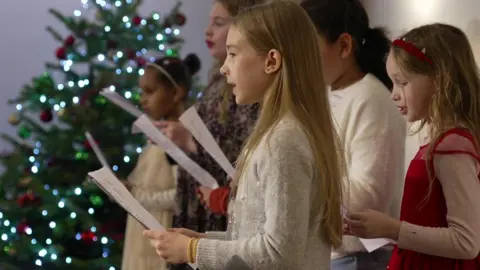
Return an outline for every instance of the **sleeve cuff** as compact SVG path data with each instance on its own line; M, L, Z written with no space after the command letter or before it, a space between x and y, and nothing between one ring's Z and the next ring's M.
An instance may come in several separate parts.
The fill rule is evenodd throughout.
M215 269L211 266L215 266L218 263L217 244L220 240L204 239L200 239L197 246L197 249L195 261L199 268L202 269Z
M226 215L227 211L228 202L228 198L230 193L230 191L229 187L223 187L212 190L210 196L210 209L213 213L222 215Z
M227 233L223 231L207 231L206 233L207 239L220 240L226 241L227 239Z
M406 248L411 245L410 243L414 242L417 237L418 239L418 233L416 229L416 225L411 224L407 222L402 222L400 227L397 244L399 248L403 248L402 249Z

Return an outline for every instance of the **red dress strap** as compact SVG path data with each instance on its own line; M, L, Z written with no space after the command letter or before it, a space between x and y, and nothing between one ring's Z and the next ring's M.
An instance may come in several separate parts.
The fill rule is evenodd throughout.
M480 157L478 154L478 150L473 136L468 130L459 128L454 128L445 132L435 144L431 155L437 154L465 154L470 156L474 158L480 163ZM429 160L433 160L432 155Z

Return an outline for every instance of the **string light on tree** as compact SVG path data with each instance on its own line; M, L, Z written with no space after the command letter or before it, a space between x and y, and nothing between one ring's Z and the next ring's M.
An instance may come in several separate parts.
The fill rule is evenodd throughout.
M85 180L85 172L99 165L90 146L85 143L82 135L87 128L93 132L115 173L124 178L132 169L145 142L143 138L129 133L133 118L97 94L105 85L138 106L140 95L135 86L147 62L162 55L176 56L182 43L180 27L185 24L186 19L177 6L169 13L160 15L157 11L146 15L138 13L133 0L81 0L77 8L65 16L53 9L49 12L73 31L64 35L50 27L46 28L58 44L51 48L51 62L47 63L48 71L36 77L21 90L21 94L10 103L17 109L8 119L9 123L17 128L17 136L10 139L16 150L4 176L0 176L0 181L18 187L18 193L6 193L0 185L0 200L12 200L18 206L0 211L0 262L6 255L9 261L21 260L30 262L26 269L78 269L84 266L96 265L92 268L115 270L119 269L124 229L124 212L90 182ZM18 219L19 208L24 212L28 209L37 214L37 219ZM115 222L102 222L97 219L106 215Z

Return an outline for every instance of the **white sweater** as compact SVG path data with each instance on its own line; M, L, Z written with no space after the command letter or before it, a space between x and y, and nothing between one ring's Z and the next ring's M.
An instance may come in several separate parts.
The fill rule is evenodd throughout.
M339 135L345 151L348 173L348 193L345 197L348 210L355 211L374 209L395 217L399 217L404 181L404 162L406 127L405 121L390 98L390 94L385 86L373 75L367 74L363 79L344 89L330 92L330 100L334 119L336 123ZM345 235L342 247L331 254L333 259L343 257L352 253L365 250L357 238Z
M212 269L223 269L234 254L239 257L254 270L273 270L277 269L288 270L326 270L330 268L330 257L331 247L319 234L319 230L322 206L313 204L319 194L316 176L320 168L315 168L313 153L305 133L294 119L287 117L271 130L271 136L264 138L254 151L245 172L240 180L235 200L232 206L234 211L229 223L229 233L208 232L208 239L201 239L198 244L196 257L199 268L203 270Z

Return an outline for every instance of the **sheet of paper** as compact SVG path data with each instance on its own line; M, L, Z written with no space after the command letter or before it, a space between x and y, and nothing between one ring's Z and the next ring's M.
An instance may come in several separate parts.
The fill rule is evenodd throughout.
M101 95L109 100L113 103L120 107L132 115L137 118L141 116L143 114L142 111L116 92L112 91L108 88L106 88L100 91L100 95Z
M391 244L391 241L388 239L383 238L379 238L369 239L359 238L360 242L364 245L365 249L370 253L384 246Z
M164 231L165 229L155 218L155 217L146 210L133 196L123 184L119 181L108 167L103 167L103 168L88 173L88 175L92 180L95 183L107 194L112 198L123 208L146 228L151 230ZM190 265L193 269L197 269L197 265L191 264Z
M207 171L202 168L196 163L189 158L180 148L167 138L164 134L160 132L148 118L146 115L142 115L134 122L134 126L140 130L158 146L164 150L170 157L176 161L178 165L182 167L199 183L203 186L212 189L218 188L218 184L215 178L212 177Z
M392 241L388 239L384 238L374 238L372 239L358 238L367 251L368 252L370 253L382 247L392 243ZM343 217L346 217L347 211L343 206L342 208L342 213Z
M192 106L182 114L179 120L190 132L194 137L202 146L222 168L227 174L229 176L233 178L235 173L235 169L227 158L206 126L198 114L194 106Z
M103 153L100 149L98 145L91 134L87 131L88 132L85 132L86 139L87 139L95 154L97 158L103 167L111 168L107 161Z

